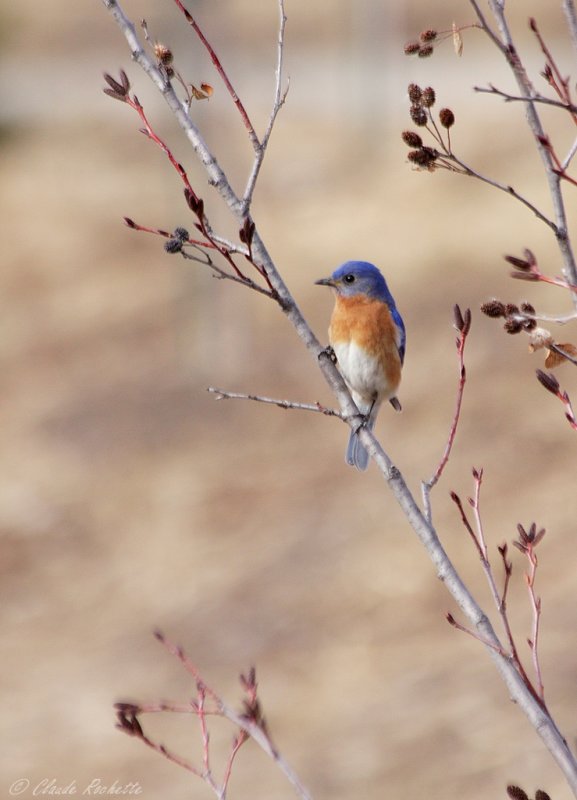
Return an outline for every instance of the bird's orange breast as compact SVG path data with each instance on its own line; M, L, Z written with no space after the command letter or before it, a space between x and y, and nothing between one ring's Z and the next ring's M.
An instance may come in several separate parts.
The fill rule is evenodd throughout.
M336 301L329 328L329 338L332 345L353 343L370 357L378 361L388 384L392 387L398 387L401 375L401 362L397 343L398 333L387 304L364 296L342 297L337 295Z

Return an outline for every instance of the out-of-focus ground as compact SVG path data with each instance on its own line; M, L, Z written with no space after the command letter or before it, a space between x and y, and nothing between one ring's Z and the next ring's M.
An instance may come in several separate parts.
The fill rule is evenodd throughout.
M160 100L129 58L124 41L101 3L23 2L2 7L1 319L2 406L0 511L2 740L0 796L20 777L30 782L22 797L53 778L57 787L139 783L144 800L210 797L204 784L114 729L112 703L117 700L185 700L195 691L187 674L151 637L157 627L183 645L202 673L234 706L241 702L237 674L255 663L266 715L278 746L316 798L503 798L507 781L547 789L556 800L570 795L552 760L506 692L481 645L447 626L445 612L458 613L375 468L361 476L343 463L347 429L331 419L243 402L216 402L206 386L332 404L322 376L273 304L162 250L162 241L122 226L124 214L153 227L193 226L177 178L159 150L138 133L139 121L129 109L101 94L101 73L125 67L157 130L169 138L220 231L236 232ZM541 547L538 586L543 603L541 652L548 702L569 742L576 740L575 447L560 406L534 379L542 358L477 311L485 298L530 299L547 312L570 310L562 291L509 280L501 254L530 246L549 273L560 272L559 256L545 226L505 196L465 178L412 171L399 132L408 125L407 82L433 85L457 118L452 141L465 160L525 193L550 214L546 186L519 108L472 92L477 83L513 87L495 53L478 32L466 32L464 57L457 59L449 41L429 61L403 57L402 44L424 28L472 20L468 3L387 3L334 0L329 4L288 2L286 69L292 84L271 143L255 199L254 216L270 251L316 332L324 339L332 298L312 283L349 257L372 259L383 268L407 323L408 347L400 416L384 408L377 430L416 494L441 455L453 410L457 372L451 314L455 301L474 310L467 355L468 383L454 454L434 497L435 520L443 543L480 600L491 608L480 565L447 492L472 493L471 466L485 467L482 513L491 552L534 519L549 531ZM194 8L262 131L272 97L277 15L276 2L194 3ZM193 108L201 128L239 188L251 161L243 126L210 63L172 3L126 3L132 18L146 17L153 35L173 46L183 76L215 86L214 98ZM292 798L292 791L266 757L250 744L240 756L229 791L231 799ZM536 76L543 63L526 32L526 17L536 14L568 73L574 65L559 6L543 0L513 10L526 57ZM527 665L531 617L523 583L524 560L515 550L510 612ZM197 726L186 720L150 720L148 729L185 756L199 757ZM233 731L216 726L216 768ZM575 377L568 366L558 376L575 393ZM569 127L558 133L567 148L574 133ZM547 115L552 134L559 118Z

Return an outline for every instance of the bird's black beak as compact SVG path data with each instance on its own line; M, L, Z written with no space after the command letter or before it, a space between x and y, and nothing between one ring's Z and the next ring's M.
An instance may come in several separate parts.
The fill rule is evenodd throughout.
M334 280L330 277L326 278L323 278L316 281L315 280L315 285L328 286L334 288L335 288L336 284Z

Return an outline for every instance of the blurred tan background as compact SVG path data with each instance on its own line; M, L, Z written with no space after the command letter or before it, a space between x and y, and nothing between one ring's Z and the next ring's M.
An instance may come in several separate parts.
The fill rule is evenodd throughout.
M220 231L236 231L154 90L131 62L123 38L100 2L21 2L1 6L2 53L1 104L3 258L1 331L2 395L0 516L2 589L2 797L20 777L30 782L24 798L45 778L60 786L138 782L145 800L211 797L202 783L114 729L113 701L187 699L193 690L189 677L150 635L157 626L184 646L210 683L234 706L239 702L238 672L256 664L266 716L276 742L316 798L503 798L507 781L547 789L556 800L570 796L563 779L521 712L512 705L480 645L449 628L443 616L453 605L375 468L361 476L343 463L347 429L330 419L242 402L216 402L205 390L210 385L312 402L333 403L317 369L276 307L232 284L214 280L206 269L163 252L161 240L123 227L124 214L154 228L192 227L178 180L161 153L139 133L137 115L102 94L102 72L126 69L157 130L169 139ZM473 84L512 84L483 36L470 30L460 61L448 41L429 61L403 57L403 44L423 29L473 21L467 2L288 1L286 68L292 84L268 153L255 200L254 218L282 273L319 336L324 337L333 299L312 283L349 257L373 260L383 268L407 324L408 346L400 416L384 408L378 427L384 445L417 493L442 452L453 410L457 373L451 312L455 301L474 310L467 356L469 382L453 458L434 496L436 522L444 544L486 608L491 605L478 562L447 492L472 493L471 466L484 467L483 514L491 550L534 519L549 530L542 547L537 590L543 596L542 661L548 700L566 737L575 741L576 638L574 441L559 404L534 380L542 359L477 311L487 298L531 299L545 312L569 311L564 293L509 280L501 254L531 247L548 273L560 272L559 256L545 227L506 197L463 177L413 172L399 134L408 124L407 83L431 84L457 117L452 140L464 159L550 208L543 177L519 108L472 92ZM260 131L266 122L273 91L277 3L237 0L191 3ZM177 67L189 81L214 85L214 98L194 106L195 119L239 188L251 163L244 130L209 61L171 2L131 2L124 8L175 51ZM576 69L559 4L541 0L510 9L535 77L542 59L526 32L526 18L534 13L573 79ZM248 745L239 758L230 789L230 799L291 798L292 790L258 748ZM198 732L194 719L149 720L148 729L185 756L198 758ZM521 647L532 624L516 552L510 612ZM547 126L565 152L575 133L548 113ZM216 726L215 769L233 731ZM558 376L577 399L574 370L564 367Z

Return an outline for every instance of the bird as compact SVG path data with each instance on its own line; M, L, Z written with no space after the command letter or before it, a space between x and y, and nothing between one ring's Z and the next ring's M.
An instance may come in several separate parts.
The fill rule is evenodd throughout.
M383 275L374 264L364 261L347 261L336 269L330 277L317 280L316 285L331 287L335 293L335 303L329 326L329 341L336 358L339 369L364 420L362 424L372 431L381 404L387 399L397 411L401 411L401 405L396 395L400 383L405 354L406 338L405 325ZM358 428L350 433L345 462L361 471L367 470L369 454L358 439Z

